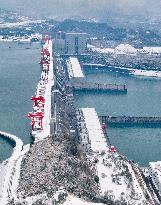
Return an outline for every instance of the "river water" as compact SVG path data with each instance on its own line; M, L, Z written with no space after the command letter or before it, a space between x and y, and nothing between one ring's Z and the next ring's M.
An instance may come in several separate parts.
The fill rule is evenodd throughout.
M17 43L0 43L0 125L0 130L12 133L18 136L26 143L30 143L30 127L29 125L30 121L27 117L27 113L32 110L32 103L29 98L34 94L40 74L40 69L38 64L40 56L40 45L36 44L31 45L27 44L18 45ZM84 70L86 77L86 81L93 82L124 84L128 84L128 93L125 95L85 92L76 92L76 102L79 107L95 107L99 115L108 115L117 116L121 115L140 116L161 116L161 79L147 78L130 76L125 74L108 70L96 70L88 68ZM149 161L161 160L161 128L140 128L136 127L120 128L114 128L108 127L108 134L111 141L117 148L121 152L131 159L137 162L142 166L147 166ZM12 151L12 146L0 136L0 162L9 157Z
M89 82L112 83L121 84L127 84L128 88L128 93L124 95L117 94L113 94L86 92L76 92L76 102L79 107L95 107L99 115L105 115L118 116L122 115L135 116L161 116L161 79L148 78L142 77L136 77L128 75L123 73L111 71L106 69L99 70L91 69L90 67L83 70L86 76L86 80ZM152 161L161 160L161 128L149 128L131 127L115 128L109 127L107 131L111 141L113 145L115 145L119 151L125 154L130 159L135 161L142 166L147 166L148 162Z
M40 69L38 64L40 57L40 44L19 44L15 42L8 43L0 43L0 130L11 133L16 135L22 139L24 143L29 143L31 139L30 138L30 124L29 126L30 121L27 117L27 113L32 110L32 103L30 99L35 92L36 87L40 74ZM5 159L11 155L12 150L12 146L0 136L0 163Z

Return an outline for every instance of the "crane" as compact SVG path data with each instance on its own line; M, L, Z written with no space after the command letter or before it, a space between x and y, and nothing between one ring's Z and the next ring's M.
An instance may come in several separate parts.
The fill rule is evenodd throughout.
M28 116L31 120L32 129L34 132L35 128L35 123L37 122L41 129L43 129L42 122L42 118L43 120L44 114L42 112L32 113L34 112L30 112L29 111Z
M45 98L44 97L40 95L41 96L35 97L37 96L32 96L31 99L32 100L34 101L34 106L38 106L39 102L42 102L44 105L45 101Z

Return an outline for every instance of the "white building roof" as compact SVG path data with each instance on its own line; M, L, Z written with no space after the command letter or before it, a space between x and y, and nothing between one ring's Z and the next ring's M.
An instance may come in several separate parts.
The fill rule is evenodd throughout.
M84 118L89 135L89 139L91 142L91 149L95 152L100 152L108 149L106 140L102 130L100 122L97 114L94 108L82 108L82 110Z
M80 64L77 58L73 57L70 57L69 59L68 70L70 77L79 78L83 78L84 76L84 75L81 68Z

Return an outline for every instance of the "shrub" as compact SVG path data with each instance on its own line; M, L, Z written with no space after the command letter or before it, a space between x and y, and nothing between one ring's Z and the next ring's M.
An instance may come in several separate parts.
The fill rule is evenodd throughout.
M96 174L94 177L94 181L98 184L99 182L99 178Z

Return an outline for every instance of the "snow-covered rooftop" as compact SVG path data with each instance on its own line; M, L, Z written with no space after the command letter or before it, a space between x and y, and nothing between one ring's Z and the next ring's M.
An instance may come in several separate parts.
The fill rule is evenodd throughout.
M87 131L88 129L89 139L91 143L91 149L95 152L106 150L108 149L106 140L102 130L100 122L97 114L94 108L82 108L82 110L84 118L86 125Z
M77 58L73 57L70 57L69 60L68 66L68 70L70 77L79 78L83 78L84 76L84 75L81 68L80 64Z

